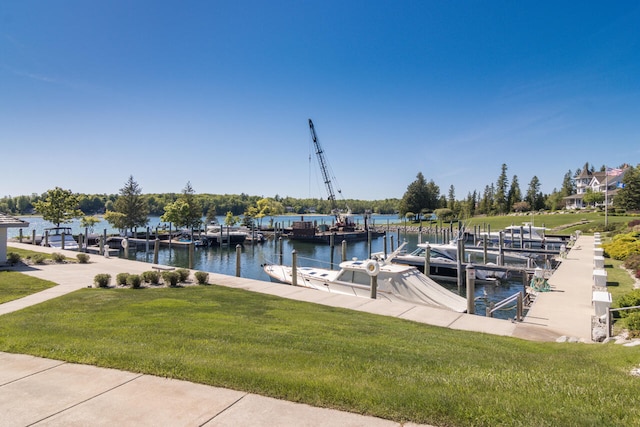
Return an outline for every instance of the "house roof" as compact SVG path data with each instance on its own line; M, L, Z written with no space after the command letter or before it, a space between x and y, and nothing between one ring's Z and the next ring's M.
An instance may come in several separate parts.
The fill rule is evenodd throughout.
M20 227L20 228L29 226L29 222L1 213L0 214L0 228L13 228Z

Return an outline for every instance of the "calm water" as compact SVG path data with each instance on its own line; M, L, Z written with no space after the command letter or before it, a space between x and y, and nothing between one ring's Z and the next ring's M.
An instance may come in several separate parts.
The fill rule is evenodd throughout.
M324 245L293 241L285 239L269 239L264 243L255 245L247 244L241 248L240 259L240 277L269 281L269 277L261 270L264 263L278 263L281 252L283 263L290 265L292 260L292 251L296 249L299 265L308 266L330 267L331 249L328 245ZM194 269L228 275L236 275L236 247L211 247L207 248L195 248ZM497 302L522 290L521 279L509 282L476 286L476 313L484 315L487 302ZM160 246L159 263L179 267L188 267L189 261L188 248L173 245L170 250L168 246ZM385 239L381 237L372 241L370 249L368 242L351 242L346 249L346 258L366 259L370 252L384 252ZM389 230L386 241L387 252L391 252L392 245L397 249L398 241L407 241L406 249L412 252L418 242L418 235L410 233L405 234L402 226L399 231L394 228ZM148 252L145 244L129 245L129 259L152 263L153 259L153 243L151 241ZM53 225L37 217L24 217L30 223L30 227L23 230L23 235L30 236L34 228L39 236L45 229ZM396 216L373 216L373 223L378 226L385 226L392 221L398 221ZM299 216L282 216L273 219L285 227L290 226L292 221L300 220ZM96 233L101 233L105 228L109 234L116 233L105 221L93 227ZM342 248L338 244L333 251L334 268L342 259ZM320 223L331 223L331 217L323 216L305 216L304 220L316 220ZM441 282L448 289L466 296L464 286L460 291L455 283ZM501 318L511 318L515 316L515 309L497 312L495 316ZM74 233L84 232L78 220L70 224ZM159 217L151 217L149 224L154 227L160 224ZM9 229L9 237L19 236L18 229ZM270 220L263 220L263 225L268 225ZM124 257L122 248L119 256ZM422 240L427 241L426 237L422 235ZM363 219L356 218L361 224Z

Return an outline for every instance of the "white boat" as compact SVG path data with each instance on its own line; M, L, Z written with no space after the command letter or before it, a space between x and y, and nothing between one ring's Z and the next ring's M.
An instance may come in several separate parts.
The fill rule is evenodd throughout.
M466 299L448 290L420 272L417 268L407 265L380 263L374 260L353 260L340 263L340 270L331 270L323 268L305 267L296 267L297 286L304 287L334 293L356 296L364 298L371 298L371 274L377 274L377 289L376 298L396 302L408 302L437 307L459 312L465 312L467 307ZM267 264L262 267L272 281L293 285L292 267L281 265Z
M54 248L62 249L62 243L64 239L64 250L78 250L79 248L78 242L74 240L71 227L53 227L45 229L45 236L43 236L41 243L42 246L48 246Z
M214 245L229 244L229 245L244 244L250 233L241 230L237 227L223 226L215 222L213 222L207 225L205 233L202 233L202 237L207 239L209 245Z
M495 245L499 243L501 233L504 245L508 247L521 248L548 249L559 249L561 245L565 243L564 239L557 237L551 237L546 235L547 228L534 226L530 223L525 223L521 226L512 225L504 228L501 232L481 233L480 236L487 236L489 242Z
M428 247L430 264L429 273L429 277L439 280L456 281L458 265L457 258L457 245L453 244L431 244L423 243L417 245L416 249L410 253L396 252L388 258L390 262L414 266L422 272L424 269L426 251ZM484 269L480 266L474 264L477 282L493 282L507 279L509 275L507 271L498 269ZM475 250L471 249L465 253L469 255L468 259L463 262L463 264L483 262L483 256L482 249L478 254ZM527 260L525 257L519 257L522 258L518 265L526 268ZM371 256L381 260L385 256L380 253L376 253ZM497 263L493 262L489 262L484 265L497 267Z

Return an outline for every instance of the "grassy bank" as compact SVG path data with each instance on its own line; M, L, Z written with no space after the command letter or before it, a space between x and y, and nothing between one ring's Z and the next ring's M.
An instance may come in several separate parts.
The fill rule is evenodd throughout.
M568 235L573 233L577 230L587 233L591 233L595 230L604 228L606 221L609 225L624 224L633 219L638 219L638 216L620 215L609 215L605 218L604 212L570 212L560 211L563 213L548 213L531 215L531 214L476 217L462 221L468 229L473 230L474 226L478 226L482 228L490 227L492 231L497 231L512 225L520 225L527 222L531 222L536 226L544 226L550 229L556 229L551 233L558 234L564 234ZM406 224L403 220L399 219L395 226L402 226ZM433 225L440 225L448 227L448 223L433 222ZM419 223L413 223L407 222L406 225L419 225ZM428 226L429 222L423 222L423 226ZM457 227L456 223L453 227Z
M123 369L236 389L289 400L378 416L392 420L445 425L525 425L548 426L633 425L640 417L640 408L633 403L640 391L640 380L628 373L640 363L639 349L608 345L539 343L433 327L402 320L305 303L215 286L174 289L117 290L87 289L3 316L0 325L0 350Z
M27 296L57 285L55 283L48 281L28 276L17 272L9 271L0 271L0 304Z

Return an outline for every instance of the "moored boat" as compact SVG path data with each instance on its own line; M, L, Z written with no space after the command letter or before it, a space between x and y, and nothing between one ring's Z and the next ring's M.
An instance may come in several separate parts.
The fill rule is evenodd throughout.
M416 268L412 266L387 263L380 263L374 260L353 260L342 262L339 270L331 270L323 268L307 267L296 267L296 285L303 287L329 292L366 298L371 298L371 276L375 275L377 279L377 287L376 298L396 302L408 302L441 308L458 312L464 312L467 308L466 299L450 291L423 274ZM284 265L267 264L262 267L272 281L293 285L293 267Z

